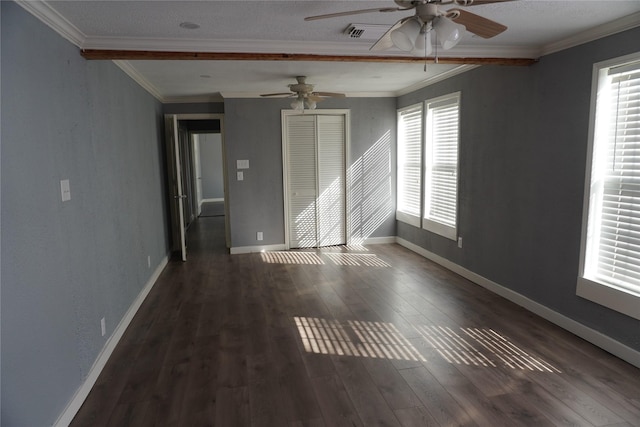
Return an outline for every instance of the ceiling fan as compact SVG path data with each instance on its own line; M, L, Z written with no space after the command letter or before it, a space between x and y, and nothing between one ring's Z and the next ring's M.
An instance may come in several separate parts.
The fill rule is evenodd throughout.
M342 98L346 96L342 93L324 92L320 92L314 91L314 85L306 83L306 76L296 76L297 83L288 85L290 92L284 93L278 93L262 94L261 97L278 97L295 98L291 105L292 109L302 110L305 108L312 109L316 109L316 103L322 101L328 97L337 97Z
M435 33L436 41L444 49L450 49L459 42L465 29L470 32L484 38L491 38L501 33L508 28L504 25L462 9L456 8L445 10L438 7L445 5L454 5L463 7L506 2L515 0L394 0L398 7L392 7L365 9L305 17L307 21L374 12L387 12L406 11L416 9L414 15L403 18L398 21L369 49L373 51L385 50L395 46L402 50L425 56L431 53L431 34Z

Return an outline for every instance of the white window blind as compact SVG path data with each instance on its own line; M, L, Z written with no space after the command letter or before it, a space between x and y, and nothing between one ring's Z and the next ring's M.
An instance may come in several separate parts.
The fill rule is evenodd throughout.
M603 124L602 140L597 141L599 158L594 158L594 162L602 162L597 168L592 186L595 190L595 196L600 202L595 204L599 212L594 212L594 217L599 223L595 228L599 231L592 243L595 247L591 248L597 259L591 270L596 281L616 286L640 294L640 64L636 64L636 69L619 71L614 68L609 71L607 94L599 106L608 110L602 118Z
M398 161L397 174L397 219L416 226L420 226L421 206L421 191L422 127L422 103L398 111L397 120L398 125L397 152Z
M456 229L458 186L458 164L459 94L455 94L426 102L425 143L425 186L423 227L427 229L452 239L456 239Z
M580 296L640 320L640 53L594 65L594 78L592 92L592 107L590 129L589 175L585 192L585 205L588 209L583 234L583 243L581 253L581 274L578 278L577 293Z

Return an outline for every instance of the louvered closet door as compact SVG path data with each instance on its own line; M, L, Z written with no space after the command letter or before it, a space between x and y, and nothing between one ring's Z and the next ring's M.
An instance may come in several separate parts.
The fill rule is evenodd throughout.
M289 248L317 247L346 244L345 179L345 118L340 115L307 115L287 115L286 125L287 139L287 181Z
M317 205L316 132L316 125L315 116L287 116L288 142L288 210L290 247L294 248L313 247L317 246L318 239L317 234Z
M333 116L327 115L317 115L318 151L318 188L319 192L318 205L318 246L325 246L346 244L345 232L346 226L345 221L345 158L344 154L345 140L345 125L344 116L340 115Z

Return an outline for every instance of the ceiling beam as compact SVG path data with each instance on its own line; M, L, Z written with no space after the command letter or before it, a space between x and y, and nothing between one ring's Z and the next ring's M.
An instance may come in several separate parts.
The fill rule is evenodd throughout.
M405 56L376 56L297 54L273 53L206 52L155 51L135 50L118 50L84 49L80 53L85 59L92 60L202 60L223 61L227 60L246 61L312 61L335 62L366 62L389 63L425 63L425 57ZM537 63L537 59L527 58L485 58L463 57L438 57L438 64L496 65L527 66ZM427 61L434 61L435 57L426 57Z

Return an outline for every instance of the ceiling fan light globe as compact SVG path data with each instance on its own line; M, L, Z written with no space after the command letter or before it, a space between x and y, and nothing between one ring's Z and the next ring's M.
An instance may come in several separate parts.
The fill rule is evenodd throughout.
M306 100L305 103L307 108L312 110L316 109L316 102L311 100Z
M291 108L295 110L302 110L304 109L304 105L302 101L298 99L295 99L295 100L291 102Z
M432 51L431 36L430 30L424 33L419 33L415 41L414 47L411 53L416 56L422 56L422 55L426 56L430 55Z
M456 23L449 19L443 16L439 16L436 20L433 25L435 31L439 42L442 48L446 50L450 49L459 43L465 30L464 26Z
M419 35L421 28L421 24L415 19L409 19L399 27L391 32L390 36L393 43L396 47L404 51L411 52L414 48L414 44L416 39Z

